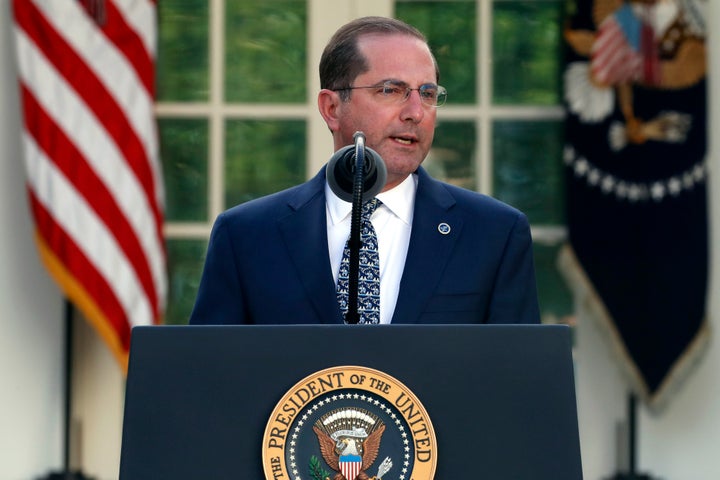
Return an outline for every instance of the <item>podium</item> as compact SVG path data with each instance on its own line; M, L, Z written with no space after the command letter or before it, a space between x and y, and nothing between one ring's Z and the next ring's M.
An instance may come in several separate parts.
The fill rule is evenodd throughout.
M321 435L310 426L327 424L339 414L313 417L313 409L338 407L335 412L355 411L336 398L362 398L371 406L370 397L379 397L383 410L359 409L384 424L378 459L366 473L371 479L379 468L384 480L424 480L417 472L427 471L402 465L414 454L416 463L432 455L434 479L528 480L582 480L570 330L565 326L535 325L300 325L296 326L162 326L133 328L127 383L119 480L252 479L313 480L312 467L335 476L333 461L323 461L318 444ZM402 436L411 432L410 454L385 453L394 443L396 423ZM289 453L292 432L308 438L311 445ZM424 428L413 419L421 409L428 417ZM383 380L365 381L360 391L360 371ZM344 393L330 382L340 378L350 390ZM267 466L281 461L295 466L271 470ZM281 444L285 450L276 458L267 452ZM393 465L385 471L378 466L383 457ZM432 451L426 436L433 433ZM408 389L396 395L397 385Z

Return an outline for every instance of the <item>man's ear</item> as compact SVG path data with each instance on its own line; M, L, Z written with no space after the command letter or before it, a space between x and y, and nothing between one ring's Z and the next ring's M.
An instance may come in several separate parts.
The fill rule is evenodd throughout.
M327 89L322 89L318 95L318 108L321 115L322 116L331 132L337 131L339 127L339 111L342 102L338 93Z

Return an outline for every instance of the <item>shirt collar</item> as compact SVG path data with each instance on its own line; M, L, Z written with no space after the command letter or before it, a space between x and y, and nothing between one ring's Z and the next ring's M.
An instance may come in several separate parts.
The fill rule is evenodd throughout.
M378 194L377 197L389 211L409 226L412 222L414 202L417 186L417 174L411 174L403 182L390 190ZM350 216L352 209L352 203L340 199L334 194L326 182L325 188L326 202L330 218L333 225L337 225Z

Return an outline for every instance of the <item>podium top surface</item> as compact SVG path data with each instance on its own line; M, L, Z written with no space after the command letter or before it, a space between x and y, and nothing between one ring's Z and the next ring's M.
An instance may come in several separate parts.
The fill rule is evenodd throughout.
M339 366L356 366L385 372L411 390L427 412L437 439L436 479L475 478L484 480L533 479L573 480L582 479L573 369L571 332L568 327L543 325L301 325L293 326L177 326L137 327L133 329L126 395L120 474L120 480L161 479L263 479L263 433L278 402L298 382L318 371ZM395 466L383 476L384 480L410 480ZM296 476L283 476L281 480L314 480L304 469Z

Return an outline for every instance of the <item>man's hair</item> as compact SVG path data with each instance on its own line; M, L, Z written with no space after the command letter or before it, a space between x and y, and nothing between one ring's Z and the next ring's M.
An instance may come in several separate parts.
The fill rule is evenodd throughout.
M361 53L357 45L360 38L367 35L387 35L398 34L407 35L418 39L427 44L427 40L424 34L414 27L397 19L375 16L367 16L352 21L338 29L326 46L320 60L319 69L321 88L333 90L350 86L357 76L369 70L368 60ZM343 101L348 101L350 94L350 90L339 92ZM437 80L439 82L439 71L436 60L433 55Z

